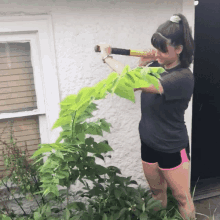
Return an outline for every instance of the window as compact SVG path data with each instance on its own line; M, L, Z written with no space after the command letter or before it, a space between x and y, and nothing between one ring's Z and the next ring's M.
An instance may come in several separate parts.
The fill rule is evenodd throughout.
M59 103L60 101L57 74L55 64L55 52L53 43L52 24L50 16L33 16L17 17L13 16L11 17L5 17L0 19L0 140L8 140L10 137L10 121L14 121L14 134L18 146L22 147L24 151L25 141L27 142L28 149L32 155L40 143L53 143L59 135L60 129L51 130L52 126L59 116ZM1 150L3 145L0 142L0 175L3 169L3 159ZM8 124L7 128L2 134L4 127Z

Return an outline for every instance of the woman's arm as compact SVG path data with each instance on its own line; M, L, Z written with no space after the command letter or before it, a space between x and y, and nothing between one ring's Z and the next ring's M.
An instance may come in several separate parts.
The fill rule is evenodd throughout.
M120 75L125 66L120 62L115 60L111 57L109 56L111 53L111 49L110 45L106 44L99 44L101 51L101 55L104 62L108 64L111 69L112 69ZM156 89L154 85L149 86L151 87L138 88L134 88L134 91L141 90L144 92L158 94L162 94L163 92L163 88L159 81L159 91ZM152 58L141 57L139 61L139 66L143 66L148 63L152 61L153 61ZM156 53L156 51L154 50L149 50L149 52Z
M164 92L163 88L159 80L158 79L159 83L158 81L159 85L159 92L154 85L152 85L148 87L145 87L138 89L146 93L159 94L161 94L161 96Z
M134 92L140 90L146 93L159 94L163 94L164 91L162 86L159 80L159 89L158 91L154 85L152 85L148 87L136 88L134 88Z
M103 62L108 64L109 67L120 75L125 66L126 65L124 65L120 62L115 60L110 56L109 56L111 53L111 49L110 45L106 44L99 44L101 51L101 55Z
M114 58L108 57L105 59L105 64L106 62L111 69L112 69L120 75L125 66L120 62L113 59Z
M147 49L149 50L144 50L150 53L151 57L151 58L143 57L141 57L139 61L138 66L147 66L150 62L155 61L157 56L157 52L156 49ZM159 80L158 79L159 87L159 92L154 85L148 86L150 87L146 87L138 88L134 89L134 91L140 90L146 93L159 94L163 94L164 91L162 86ZM152 58L152 54L155 57L153 58Z

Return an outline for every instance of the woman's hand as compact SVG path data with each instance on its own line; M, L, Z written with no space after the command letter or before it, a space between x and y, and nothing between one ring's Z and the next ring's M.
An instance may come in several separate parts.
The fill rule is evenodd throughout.
M149 57L141 57L139 61L138 66L145 66L149 63L155 60L153 57L155 56L156 58L156 51L157 53L156 49L147 49L149 50L144 50L144 51L149 53Z
M111 54L111 46L107 44L99 44L100 49L101 51L101 55L102 59L107 56Z

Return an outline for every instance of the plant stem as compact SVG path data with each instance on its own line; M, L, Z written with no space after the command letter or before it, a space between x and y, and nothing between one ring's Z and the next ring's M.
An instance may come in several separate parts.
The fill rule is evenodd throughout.
M73 119L72 124L72 140L74 137L73 136L73 132L76 130L74 129L75 123L75 119L76 111L73 113L75 113L73 117L72 115L72 121Z
M40 205L35 197L32 192L31 193L33 197L37 203L40 208Z
M9 193L13 196L14 199L20 207L24 213L25 216L27 216L26 212L24 210L20 204L14 196L15 195L11 194L11 192L8 186L6 186L8 185L4 183L3 180L2 181L4 185L7 189Z
M31 176L33 180L34 177L35 184L37 182L38 182L35 177L36 176ZM40 194L42 198L43 204L45 204L45 201L42 195L42 193ZM41 191L38 185L39 184L36 184L39 191Z
M70 186L68 186L67 189L67 207L69 203L69 192Z

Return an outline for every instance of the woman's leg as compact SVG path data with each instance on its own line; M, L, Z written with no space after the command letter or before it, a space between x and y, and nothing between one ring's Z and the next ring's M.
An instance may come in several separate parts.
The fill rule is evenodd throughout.
M144 174L148 183L149 186L152 193L152 197L157 200L161 200L162 207L166 208L167 204L167 184L164 178L159 169L157 161L158 161L159 157L159 153L153 149L148 146L141 140L141 153L142 163ZM156 208L153 210L157 211L160 209Z
M170 169L160 168L159 166L159 169L162 173L172 191L172 193L174 197L178 202L179 203L178 207L181 214L184 219L185 220L191 219L195 219L195 209L191 196L190 192L189 179L189 161L187 157L185 149L184 148L181 152L182 162L180 165L174 168Z
M160 171L158 165L158 163L149 163L142 160L142 162L144 173L150 188L152 192L152 197L157 200L161 201L162 207L165 208L167 207L167 185L166 181ZM159 209L160 208L155 208L154 211L158 211Z

